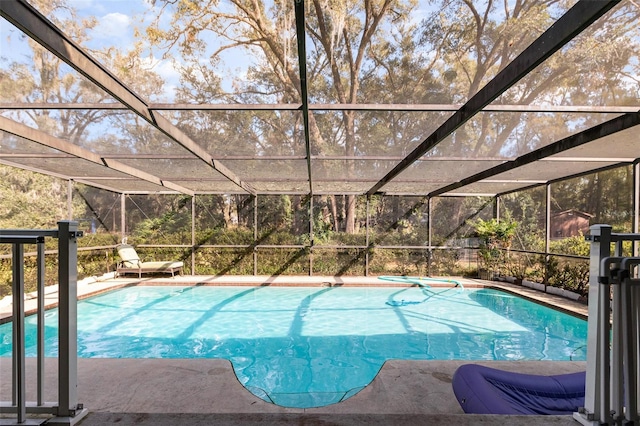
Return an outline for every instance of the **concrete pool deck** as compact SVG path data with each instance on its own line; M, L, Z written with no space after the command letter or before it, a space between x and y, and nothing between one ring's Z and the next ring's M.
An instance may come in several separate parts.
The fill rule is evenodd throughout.
M462 361L414 361L392 360L387 362L371 384L354 396L340 403L320 408L298 409L280 407L263 401L244 389L237 380L229 361L218 359L204 360L182 359L78 359L78 399L90 412L80 424L84 426L111 425L245 425L249 424L298 425L491 425L495 424L524 425L577 425L571 416L503 416L469 415L463 413L452 391L451 378L457 367L468 362ZM481 363L506 370L535 374L560 374L585 370L585 362L562 362L528 361L496 362ZM10 394L11 372L9 359L3 358L0 363L0 392L4 401ZM56 359L47 359L46 396L55 401ZM29 368L28 383L34 383L35 368ZM35 400L32 384L28 388L27 400ZM32 367L35 359L29 358Z
M91 412L79 423L83 426L118 425L283 425L492 425L496 424L523 425L578 425L570 416L503 416L469 415L463 413L452 391L451 378L456 369L470 361L417 361L391 360L385 363L373 382L356 395L340 403L312 409L285 408L270 404L254 396L238 382L229 361L220 359L82 359L78 359L78 401ZM289 285L293 284L320 285L369 285L381 282L372 277L194 277L183 276L174 278L114 279L79 286L79 296L84 297L114 288L137 284L168 285ZM506 370L534 374L561 374L585 370L587 364L582 361L551 362L547 361L491 361L478 363ZM513 284L467 279L459 279L465 286L496 287L553 305L559 305L579 316L586 315L587 305ZM0 400L11 400L11 358L0 358ZM45 400L56 401L57 359L47 359ZM27 400L35 401L35 359L28 358ZM46 299L53 300L55 295L51 292Z

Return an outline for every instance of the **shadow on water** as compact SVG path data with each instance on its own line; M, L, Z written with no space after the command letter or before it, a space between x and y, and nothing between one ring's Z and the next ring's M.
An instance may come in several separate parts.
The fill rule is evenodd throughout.
M305 328L316 312L321 320L334 313L348 310L335 305L318 303L320 297L350 289L333 287L308 289L285 305L276 296L277 309L267 305L255 314L258 322L271 311L286 313L287 323L279 329L268 329L272 325L282 326L281 317L273 317L271 323L265 323L268 333L252 337L249 329L199 336L193 332L202 325L221 322L215 315L227 306L268 287L252 287L238 290L209 305L201 304L202 311L192 312L191 320L174 336L140 335L125 335L130 326L124 323L135 316L131 312L94 330L83 330L79 321L78 342L79 356L91 358L224 358L230 361L239 380L247 389L265 401L288 407L307 408L337 403L359 392L373 380L386 360L393 359L418 360L500 360L523 359L567 359L563 350L586 340L586 328L573 330L563 326L570 317L563 314L556 317L553 310L536 317L536 304L501 292L481 290L469 292L454 298L448 296L451 292L434 294L414 289L388 289L374 304L369 301L347 316L340 316L331 323ZM173 312L167 307L158 310L158 304L171 298L189 294L190 300L201 299L193 287L183 293L159 295L159 300L141 304L140 309L156 309L166 316L167 325L187 308ZM483 307L519 325L508 330L480 323L471 310ZM55 330L47 328L47 356L55 356L57 349L52 343L57 336ZM82 303L92 303L92 310L114 305L97 296ZM384 302L404 298L424 302L403 306L390 306ZM381 324L379 314L386 318L396 318L393 327ZM528 325L542 321L542 332L533 333ZM0 339L11 335L10 327L0 326ZM28 343L27 356L35 356L35 346ZM360 330L355 323L359 319L362 324L375 326ZM436 308L443 308L446 300L446 316L440 316ZM241 313L234 307L233 313Z

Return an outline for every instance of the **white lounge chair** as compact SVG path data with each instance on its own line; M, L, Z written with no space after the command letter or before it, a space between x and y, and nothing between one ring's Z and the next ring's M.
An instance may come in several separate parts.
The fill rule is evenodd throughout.
M172 277L175 276L176 271L181 274L184 265L182 261L156 261L142 262L134 247L127 244L123 244L116 246L121 260L117 264L116 276L132 273L138 274L140 279L143 273L171 273Z

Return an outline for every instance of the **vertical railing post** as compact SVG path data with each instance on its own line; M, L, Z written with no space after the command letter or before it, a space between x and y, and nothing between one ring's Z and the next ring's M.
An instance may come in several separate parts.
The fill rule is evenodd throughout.
M584 425L591 425L606 424L610 418L609 406L610 402L610 360L609 355L610 308L609 285L600 284L599 280L600 272L600 260L610 256L611 226L605 225L592 225L590 229L590 265L588 305L588 316L590 320L588 324L587 347L587 364L584 407L578 413L574 413L574 418Z
M120 213L121 241L123 244L126 237L126 194L122 193L120 196L120 202L121 206Z
M637 340L636 336L638 331L636 319L634 313L638 308L633 298L632 288L636 286L631 283L633 277L631 276L622 280L620 284L622 310L621 315L622 333L622 359L621 363L623 367L621 383L619 384L623 387L621 397L624 408L620 413L620 417L625 419L623 423L631 425L636 425L638 420L637 387L637 356L636 352L637 344Z
M545 201L545 262L544 269L545 267L544 284L546 293L547 283L549 282L550 272L550 253L551 225L551 185L547 184L545 187L546 192Z
M640 233L640 160L633 163L633 205L632 232L635 234ZM640 289L636 286L632 286L631 291L631 297L636 308L633 311L633 316L632 320L635 325L636 338L635 357L635 366L640 366L640 336L637 334L640 333ZM636 401L636 407L640 405L640 377L637 377L634 384L636 388L636 394L638 398ZM637 240L632 242L632 254L635 256L640 256L640 244Z
M258 269L257 243L258 241L258 199L257 194L253 196L254 200L253 207L254 209L253 214L253 218L254 218L253 222L254 227L253 231L253 276L257 275Z
M428 228L428 239L427 260L427 276L431 276L431 269L432 247L432 199L433 198L429 197L427 202L428 208L428 216L427 220Z
M632 233L640 233L640 161L636 161L633 165L633 202ZM640 243L637 241L633 241L633 250L632 252L634 256L640 256Z
M58 416L65 417L74 417L78 408L77 393L77 242L76 235L78 223L69 221L59 221L58 226L58 241L59 263L58 271L59 285L59 372L58 395L59 401Z
M196 219L195 211L196 207L196 195L194 194L191 198L191 275L196 275L195 264L196 246L195 248L196 242L196 227L195 223Z
M12 377L11 390L12 400L10 404L1 401L0 413L16 413L16 420L7 424L41 424L40 420L32 422L26 418L27 413L40 414L52 414L56 417L46 419L47 424L53 426L77 424L88 412L77 400L77 238L81 236L77 222L60 221L57 230L12 230L8 235L0 231L0 244L12 243L12 290L13 294L12 321ZM58 238L59 265L58 270L58 406L49 406L44 400L45 355L45 241L46 236ZM37 400L36 404L26 402L26 361L24 281L24 244L35 244L37 250L36 269L37 273L36 328L36 390Z
M315 232L313 224L314 214L314 209L313 196L314 195L310 194L309 199L308 212L309 210L309 245L310 243L309 250L309 276L313 276L314 262L314 251L313 251L315 240L315 236L314 232Z
M370 195L367 195L366 200L366 211L365 234L365 244L366 248L365 255L365 276L369 276L369 263L370 241Z
M73 181L74 180L70 179L67 182L67 216L68 220L72 220L73 216Z
M609 411L614 413L614 420L624 418L624 396L622 393L623 384L621 382L623 375L623 355L622 351L623 341L623 295L624 289L619 285L612 285L610 290L611 298L611 344L607 340L607 345L610 345L610 396L611 403ZM621 257L623 250L623 241L617 240L615 242L614 257ZM606 271L601 271L602 276Z
M13 363L13 372L12 395L13 405L17 406L17 422L22 423L26 421L25 362L24 295L24 248L22 244L18 243L13 244L13 263L12 267L13 279L13 345L12 349Z
M44 383L45 375L44 370L45 348L45 265L45 246L44 241L37 244L37 405L41 407L44 403Z

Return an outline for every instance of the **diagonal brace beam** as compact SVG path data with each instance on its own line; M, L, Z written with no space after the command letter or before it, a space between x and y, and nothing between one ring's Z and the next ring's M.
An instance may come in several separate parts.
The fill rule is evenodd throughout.
M606 137L635 126L640 125L640 113L631 113L623 115L580 132L521 156L512 161L508 161L464 179L431 192L428 197L435 197L465 186L540 160L562 152L602 138Z
M620 0L602 1L580 0L528 47L471 98L458 110L369 190L366 195L373 195L417 160L441 142L485 107L543 62L567 43L617 4Z
M4 117L0 116L0 129L6 132L28 140L60 151L73 156L120 172L148 182L190 195L194 195L193 191L168 181L164 181L158 177L135 168L115 160L106 159L95 153L85 149L65 140L59 139L38 130Z
M234 174L230 170L215 164L210 154L158 113L150 110L146 102L97 61L71 40L32 6L23 0L0 0L0 15L78 72L108 93L132 111L137 114L167 136L181 145L249 193L255 194L255 190L248 184L243 182Z

